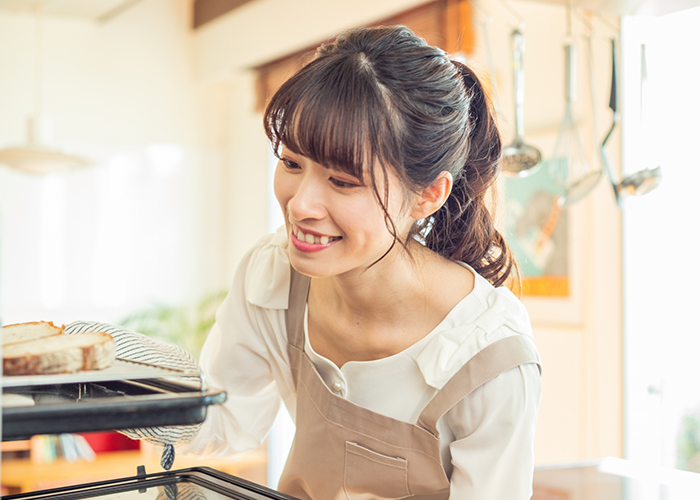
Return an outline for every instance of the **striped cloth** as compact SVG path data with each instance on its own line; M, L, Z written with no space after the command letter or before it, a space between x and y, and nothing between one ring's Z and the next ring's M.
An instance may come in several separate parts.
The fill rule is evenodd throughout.
M65 334L79 334L91 331L98 331L108 333L116 340L116 357L176 369L198 371L197 363L189 353L176 346L156 341L146 336L121 327L97 322L77 321L65 326ZM199 430L201 424L194 425L128 429L117 431L133 439L142 440L164 447L161 464L165 470L169 470L174 460L174 449L173 445L186 443L192 440ZM183 381L193 382L197 384L201 382L200 378L195 376L182 377Z

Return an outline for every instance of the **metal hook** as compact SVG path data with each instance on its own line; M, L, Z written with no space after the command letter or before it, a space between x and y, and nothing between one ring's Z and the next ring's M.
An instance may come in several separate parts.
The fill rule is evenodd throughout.
M491 47L488 27L493 23L493 17L490 11L484 7L479 0L468 0L471 5L486 17L485 21L481 22L477 21L483 32L484 45L487 57L488 65L489 79L494 105L497 115L501 114L500 100L498 94L495 65Z
M473 7L484 15L486 19L483 23L478 23L482 25L489 24L493 23L493 17L490 11L483 6L479 0L467 0Z
M591 20L585 16L580 12L580 9L574 6L572 11L574 16L581 22L588 31L587 38L592 38L595 32L595 29Z
M614 34L614 38L618 38L620 33L620 29L616 26L603 15L600 10L596 10L595 13L597 19L607 28Z
M518 26L517 26L520 30L524 30L526 26L525 20L523 16L514 8L509 4L507 0L500 0L501 4L518 20Z

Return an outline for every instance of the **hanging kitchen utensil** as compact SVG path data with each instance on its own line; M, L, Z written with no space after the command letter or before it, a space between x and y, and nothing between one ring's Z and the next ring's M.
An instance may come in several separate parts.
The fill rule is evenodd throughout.
M513 175L524 176L532 174L541 161L541 152L535 147L524 143L524 81L523 58L525 47L524 34L518 29L514 29L511 35L511 39L513 46L514 92L515 112L515 138L509 145L504 148L501 163L504 172Z
M565 114L558 135L553 154L549 164L549 171L552 178L565 191L558 203L563 207L574 203L582 199L594 189L602 176L602 170L596 170L592 169L582 144L579 131L577 126L574 108L576 99L576 47L571 30L571 22L569 18L569 29L564 43L565 57ZM569 7L569 17L572 11Z
M617 88L616 39L612 39L612 67L611 92L609 106L613 113L613 121L611 127L608 132L600 147L600 152L601 158L612 187L618 207L622 209L622 199L628 195L643 195L655 189L660 184L662 177L661 167L647 168L628 175L618 182L612 168L607 149L607 144L616 126L620 119L620 114L617 108L617 100L618 90Z
M482 29L482 33L485 51L487 57L489 80L489 82L491 97L497 116L500 117L502 113L498 92L494 58L491 46L488 26L493 23L493 18L490 13L483 8L476 0L470 0L471 3L487 17L483 22L478 22Z

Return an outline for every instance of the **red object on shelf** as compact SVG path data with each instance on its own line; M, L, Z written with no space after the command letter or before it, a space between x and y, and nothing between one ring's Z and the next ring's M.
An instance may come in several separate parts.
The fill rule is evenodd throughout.
M140 449L140 442L137 440L133 440L126 436L116 432L96 432L94 433L80 433L86 440L95 453L100 453L114 451L118 451Z

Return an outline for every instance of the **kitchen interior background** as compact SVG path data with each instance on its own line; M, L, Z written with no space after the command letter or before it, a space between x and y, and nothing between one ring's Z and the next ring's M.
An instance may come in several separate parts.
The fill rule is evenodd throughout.
M111 2L125 8L101 19L100 2L78 2L76 15L52 15L48 1L38 38L36 16L9 0L0 4L0 149L27 142L25 122L40 95L43 111L54 119L47 143L94 160L93 167L34 176L0 166L0 318L4 324L42 319L64 324L81 318L106 322L147 321L155 303L171 313L182 331L194 331L202 321L195 308L208 298L214 302L228 286L240 258L256 239L282 223L270 187L271 154L262 130L258 103L259 67L312 46L345 28L379 21L427 4L425 0L344 1L300 0L253 0L193 30L193 0L150 0ZM699 98L696 88L700 70L693 57L700 48L693 26L700 24L700 7L668 13L678 2L645 2L652 6L638 15L620 17L622 2L582 1L577 9L571 25L579 47L577 121L591 163L601 168L596 149L613 118L607 106L611 76L610 39L622 30L622 125L611 138L610 152L619 174L662 165L664 178L660 188L646 196L626 200L620 211L606 178L568 213L570 295L558 298L525 296L544 364L544 389L534 453L540 466L613 455L660 465L700 470L700 458L679 463L679 455L700 452L699 329L694 313L700 272L691 260L698 240L693 191L700 182L697 152ZM511 140L514 129L510 33L521 21L525 26L525 139L550 155L564 114L564 39L567 28L566 1L479 0L467 4L473 41L467 60L489 81L489 46L494 64L495 92L505 143ZM282 415L268 443L267 479L273 487L292 431L288 419ZM592 27L595 103L591 102L586 41ZM43 38L40 78L35 63L37 39ZM645 45L647 78L642 78L641 45Z

